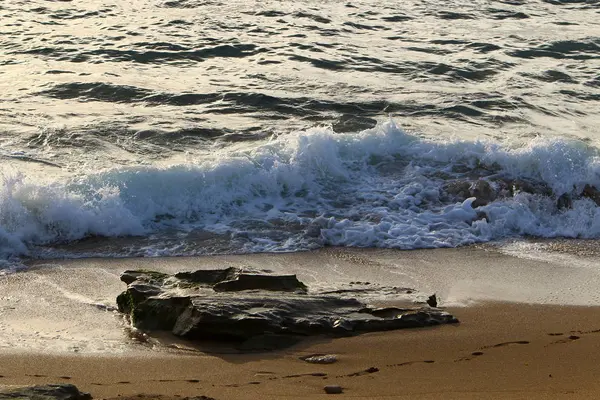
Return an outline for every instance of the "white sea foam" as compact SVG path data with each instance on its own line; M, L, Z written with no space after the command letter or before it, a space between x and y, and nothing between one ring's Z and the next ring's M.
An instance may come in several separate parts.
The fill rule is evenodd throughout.
M460 164L467 171L488 171L488 178L501 175L516 178L529 178L545 184L558 195L589 184L600 186L600 160L596 149L574 141L537 139L521 147L482 142L428 140L406 133L391 122L354 134L339 134L324 128L292 133L235 149L217 149L205 159L183 165L113 169L97 173L90 172L68 180L41 185L23 176L4 175L0 192L0 260L27 254L33 246L66 242L90 236L121 236L159 234L167 229L183 231L197 229L229 235L240 246L235 251L290 251L322 245L389 247L402 249L448 247L520 235L582 237L600 237L600 210L591 199L574 200L572 209L558 210L555 198L522 193L495 201L475 211L471 199L449 204L441 187L448 179L458 177L453 168ZM157 254L178 254L179 249L150 249ZM477 219L477 211L485 212L488 219Z

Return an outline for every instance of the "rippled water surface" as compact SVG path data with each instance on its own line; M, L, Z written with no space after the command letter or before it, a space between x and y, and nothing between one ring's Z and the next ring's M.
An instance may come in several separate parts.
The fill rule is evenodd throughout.
M480 1L458 2L418 1L391 2L369 1L137 1L5 1L0 4L1 98L0 123L4 148L37 153L50 147L68 164L74 161L64 154L92 150L119 163L166 157L177 151L193 150L207 141L257 140L271 134L320 125L332 125L337 132L362 130L391 114L404 126L431 135L470 137L519 138L541 135L575 136L594 140L600 111L600 4L596 1Z
M467 165L486 159L505 175L535 177L551 187L557 197L567 191L556 182L572 186L600 183L596 170L600 111L600 2L592 0L416 1L237 1L183 0L79 1L5 0L0 3L0 154L5 181L0 212L0 254L27 254L32 245L67 242L91 236L147 236L162 231L167 220L176 232L189 225L229 236L242 221L244 234L261 230L247 220L272 221L268 230L279 232L276 221L287 220L286 234L268 234L268 240L281 243L322 217L368 226L339 227L346 234L356 228L363 234L376 226L393 236L396 228L406 231L427 212L440 213L449 203L439 194L422 192L440 187L460 155L476 154ZM411 245L370 240L320 237L325 243L409 248L462 244L499 237L494 232L465 237L453 231L441 242L426 240L422 231ZM418 203L389 203L403 190L422 195ZM551 231L554 236L581 236L581 232L562 229L579 221L580 216ZM258 250L306 248L302 239L286 246L259 246ZM105 215L107 194L111 189L114 213ZM512 234L545 234L522 226ZM398 127L374 128L391 117ZM477 147L479 140L502 149ZM391 214L394 227L380 226ZM427 233L437 223L427 216ZM506 153L513 148L533 156ZM365 196L358 205L355 193L359 190ZM341 175L347 183L333 185ZM128 217L128 228L117 228ZM543 217L550 221L558 210ZM417 182L422 188L406 189Z

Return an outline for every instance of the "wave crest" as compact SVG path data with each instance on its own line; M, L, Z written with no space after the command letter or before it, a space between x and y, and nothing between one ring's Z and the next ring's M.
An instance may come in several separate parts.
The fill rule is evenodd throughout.
M30 182L22 176L4 176L0 196L0 255L3 259L26 254L34 246L62 243L92 236L141 236L197 230L226 234L232 241L232 251L286 251L326 245L388 247L408 249L455 246L518 235L582 237L598 237L600 233L600 210L592 197L581 194L585 187L600 187L598 149L574 141L537 139L520 148L491 142L447 141L429 140L407 133L390 121L359 133L338 133L322 128L282 135L260 143L243 143L215 151L210 157L192 163L161 168L147 167L113 169L47 185ZM494 195L483 202L478 191L449 191L448 182L468 185L484 180ZM568 207L561 207L558 198L570 195ZM171 254L180 254L175 248Z

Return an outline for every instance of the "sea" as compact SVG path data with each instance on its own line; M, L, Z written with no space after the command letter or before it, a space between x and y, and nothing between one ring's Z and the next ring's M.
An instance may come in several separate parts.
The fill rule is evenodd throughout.
M329 246L400 249L426 249L550 238L600 238L600 93L600 1L594 0L472 0L467 1L291 0L1 0L0 5L0 270L11 271L31 259L144 257L305 251Z

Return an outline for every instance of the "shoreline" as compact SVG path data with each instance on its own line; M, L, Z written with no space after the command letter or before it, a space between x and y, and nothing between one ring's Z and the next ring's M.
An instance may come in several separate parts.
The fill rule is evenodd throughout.
M600 298L594 293L600 281L600 272L590 266L593 259L569 254L569 258L529 259L478 246L457 249L410 251L334 248L303 252L178 258L40 260L31 262L30 270L0 276L0 289L3 293L0 315L0 387L69 382L97 398L175 400L180 397L206 395L215 399L292 398L318 399L324 396L323 387L328 384L342 385L345 396L369 400L370 398L465 399L492 399L594 398L600 396L597 367L600 364ZM283 351L240 354L227 348L204 342L201 346L166 340L155 346L132 341L122 317L112 309L117 295L126 288L118 277L126 269L146 268L171 273L184 270L247 265L280 273L296 273L309 286L334 287L351 281L418 289L420 296L438 292L442 307L460 320L460 324L363 334L347 338L311 338ZM311 365L298 358L309 354L337 354L339 361L331 365ZM575 256L581 263L570 262Z
M116 311L116 298L126 287L119 277L125 269L147 269L170 273L188 270L246 266L287 274L294 274L311 289L326 290L352 286L352 282L369 282L372 287L394 287L415 289L412 299L424 302L431 293L436 293L440 307L470 307L485 302L506 302L576 306L582 305L599 306L600 269L590 267L590 259L579 257L581 264L573 263L571 259L526 259L503 253L497 249L477 246L463 248L403 251L379 249L332 248L300 253L272 253L192 257L158 258L37 260L31 261L29 270L0 276L0 291L3 295L0 310L0 351L33 349L59 353L111 353L120 354L133 351L144 352L149 350L131 342L122 317ZM377 305L377 295L364 300Z
M406 250L369 248L328 247L315 250L285 253L257 253L170 257L90 258L27 260L28 271L36 270L42 273L56 267L70 270L75 274L85 271L100 271L118 279L111 281L114 296L124 289L117 276L126 269L153 269L161 272L174 273L187 270L229 267L249 267L296 275L309 286L335 288L352 281L364 281L387 286L393 285L413 289L424 295L437 294L443 306L467 306L484 301L495 301L537 304L600 305L600 297L595 293L600 284L600 270L594 267L600 255L597 249L598 241L556 239L552 240L510 242L506 244L492 243L452 248Z

